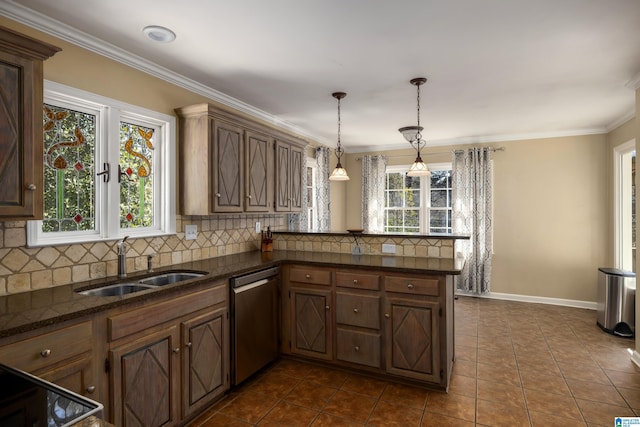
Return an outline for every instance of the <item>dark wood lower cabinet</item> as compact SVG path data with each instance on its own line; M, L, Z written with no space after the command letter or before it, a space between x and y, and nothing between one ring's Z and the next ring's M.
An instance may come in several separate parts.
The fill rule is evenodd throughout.
M331 292L326 290L291 288L291 295L292 316L291 323L293 330L291 352L297 354L328 360L333 359L331 326L329 313L331 309Z
M438 302L412 300L396 298L387 298L385 302L385 317L387 322L385 327L386 353L386 370L390 373L411 378L437 383L441 382L440 365L439 306Z
M185 346L182 368L183 385L182 392L182 414L183 418L193 415L229 388L229 336L226 316L227 308L222 308L182 323L182 340Z
M124 427L134 427L143 426L150 427L175 425L179 419L177 410L178 402L176 398L179 385L178 368L179 362L178 329L175 325L116 348L110 351L111 369L111 382L112 422L116 425Z

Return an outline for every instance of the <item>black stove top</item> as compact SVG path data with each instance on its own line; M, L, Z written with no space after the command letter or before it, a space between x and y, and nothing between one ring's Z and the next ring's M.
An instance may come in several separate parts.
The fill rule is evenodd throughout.
M21 427L25 426L44 427L57 427L70 426L91 415L102 418L103 406L98 403L29 374L0 364L0 427Z

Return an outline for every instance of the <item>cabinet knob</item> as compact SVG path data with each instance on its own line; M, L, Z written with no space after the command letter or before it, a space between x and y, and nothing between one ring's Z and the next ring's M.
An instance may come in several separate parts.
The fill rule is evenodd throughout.
M355 351L359 351L360 349L360 347L356 345L354 348Z
M173 349L173 353L178 354L180 352L180 348L178 347L177 347Z
M251 200L252 198L252 197L250 194L246 197Z
M35 191L36 189L36 185L32 183L28 185L27 188L30 191Z
M390 314L386 313L385 312L384 317L388 319L389 317L390 319Z
M305 275L306 279L310 279L311 278L310 274L307 274Z
M42 358L46 358L50 356L51 354L51 350L49 349L45 349L41 351L40 354Z
M330 310L330 306L328 305L326 306L325 307L325 308L327 311Z
M216 193L216 197L219 198L221 197L221 194L220 193Z
M87 393L92 394L95 392L96 387L92 385L90 386L89 386L85 389Z
M192 346L192 342L187 342L186 345L186 347L191 348Z
M414 287L415 286L411 283L410 282L407 286L408 289L413 289Z
M354 308L353 311L354 313L358 313L360 311L356 308Z
M357 285L358 281L357 279L354 279L353 282L354 285Z

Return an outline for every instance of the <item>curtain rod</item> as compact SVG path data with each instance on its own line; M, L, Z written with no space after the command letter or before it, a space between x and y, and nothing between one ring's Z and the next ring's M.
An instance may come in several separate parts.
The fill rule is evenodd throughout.
M428 153L424 152L425 156L429 155L450 154L458 154L463 152L465 150L449 150L451 151L430 152ZM391 158L396 158L415 157L415 154L408 154L404 155L398 155L386 156L384 157ZM494 148L490 148L491 153L492 152L501 151L506 151L505 147L498 147ZM363 157L356 157L356 161L360 161Z

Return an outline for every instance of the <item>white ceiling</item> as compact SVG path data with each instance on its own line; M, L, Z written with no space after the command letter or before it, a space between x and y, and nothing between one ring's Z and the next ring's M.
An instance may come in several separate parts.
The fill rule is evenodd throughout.
M426 139L433 145L605 132L634 114L635 94L628 82L637 80L640 72L640 0L203 0L0 0L0 14L100 51L114 52L113 57L173 76L230 104L237 104L278 121L322 143L334 145L337 137L337 102L330 93L341 90L349 94L342 101L342 142L348 152L407 147L397 128L416 123L416 90L408 80L422 76L429 78L421 90L421 119ZM170 27L178 36L170 45L151 42L140 30L149 24Z

